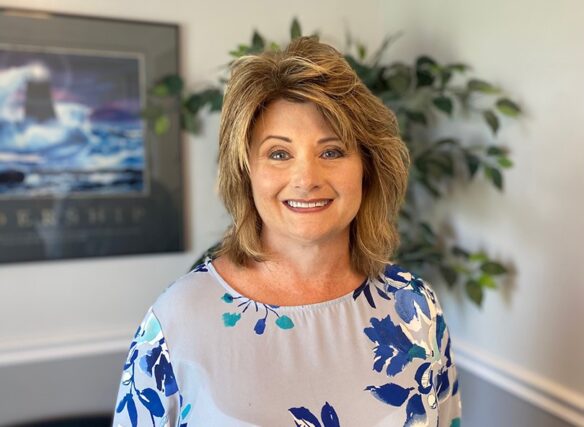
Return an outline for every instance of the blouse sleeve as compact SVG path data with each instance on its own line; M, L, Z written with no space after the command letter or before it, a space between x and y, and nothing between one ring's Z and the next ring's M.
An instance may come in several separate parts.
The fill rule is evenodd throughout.
M179 427L181 423L181 399L170 358L168 349L161 325L154 312L150 309L134 335L123 370L113 422L113 427L158 426L174 426Z
M440 367L435 378L435 387L438 404L438 427L459 427L461 424L461 403L457 371L451 352L451 342L449 332L441 313L437 317L437 342L440 350L441 358Z

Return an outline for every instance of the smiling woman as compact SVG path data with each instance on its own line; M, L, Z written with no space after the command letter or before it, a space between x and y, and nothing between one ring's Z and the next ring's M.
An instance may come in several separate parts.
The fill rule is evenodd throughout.
M135 336L124 369L114 425L237 426L429 426L450 427L460 425L460 402L457 375L450 348L450 339L437 297L428 284L390 261L398 242L395 219L406 189L409 158L392 113L364 86L337 50L312 38L298 38L282 51L243 57L234 63L223 107L220 134L219 191L234 221L216 254L170 286L151 307Z

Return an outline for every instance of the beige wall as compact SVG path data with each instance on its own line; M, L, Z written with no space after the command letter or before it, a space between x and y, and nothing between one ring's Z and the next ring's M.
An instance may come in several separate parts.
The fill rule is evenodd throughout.
M551 2L520 0L511 2L499 0L486 2L457 0L443 1L392 1L384 3L385 29L404 29L406 33L393 53L400 58L411 58L424 51L443 61L465 61L474 68L476 75L500 85L524 106L526 116L518 123L506 122L496 142L510 147L515 166L507 175L505 192L501 194L480 180L468 188L456 188L444 203L435 219L448 222L465 245L472 249L487 249L489 253L512 266L517 273L502 291L488 293L482 309L478 309L460 295L440 292L448 321L458 348L458 359L465 367L551 410L567 414L584 425L584 371L582 365L584 350L584 130L584 84L581 76L584 65L582 50L584 3L573 0ZM454 127L464 140L473 142L489 135L445 121L438 134L449 135Z

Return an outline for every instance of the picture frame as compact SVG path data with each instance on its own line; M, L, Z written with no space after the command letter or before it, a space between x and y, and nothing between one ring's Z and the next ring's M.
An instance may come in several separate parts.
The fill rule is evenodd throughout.
M165 76L179 73L179 27L173 24L81 16L16 9L0 8L0 263L184 251L184 229L181 137L177 99L161 100L171 123L163 135L156 134L140 114L151 101L148 89Z

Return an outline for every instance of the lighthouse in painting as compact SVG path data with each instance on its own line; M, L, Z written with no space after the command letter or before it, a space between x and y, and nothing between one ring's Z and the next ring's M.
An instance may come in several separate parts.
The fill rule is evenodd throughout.
M48 80L28 80L26 84L26 94L24 106L25 119L31 120L39 122L43 122L56 119L55 109L52 97L50 81Z

